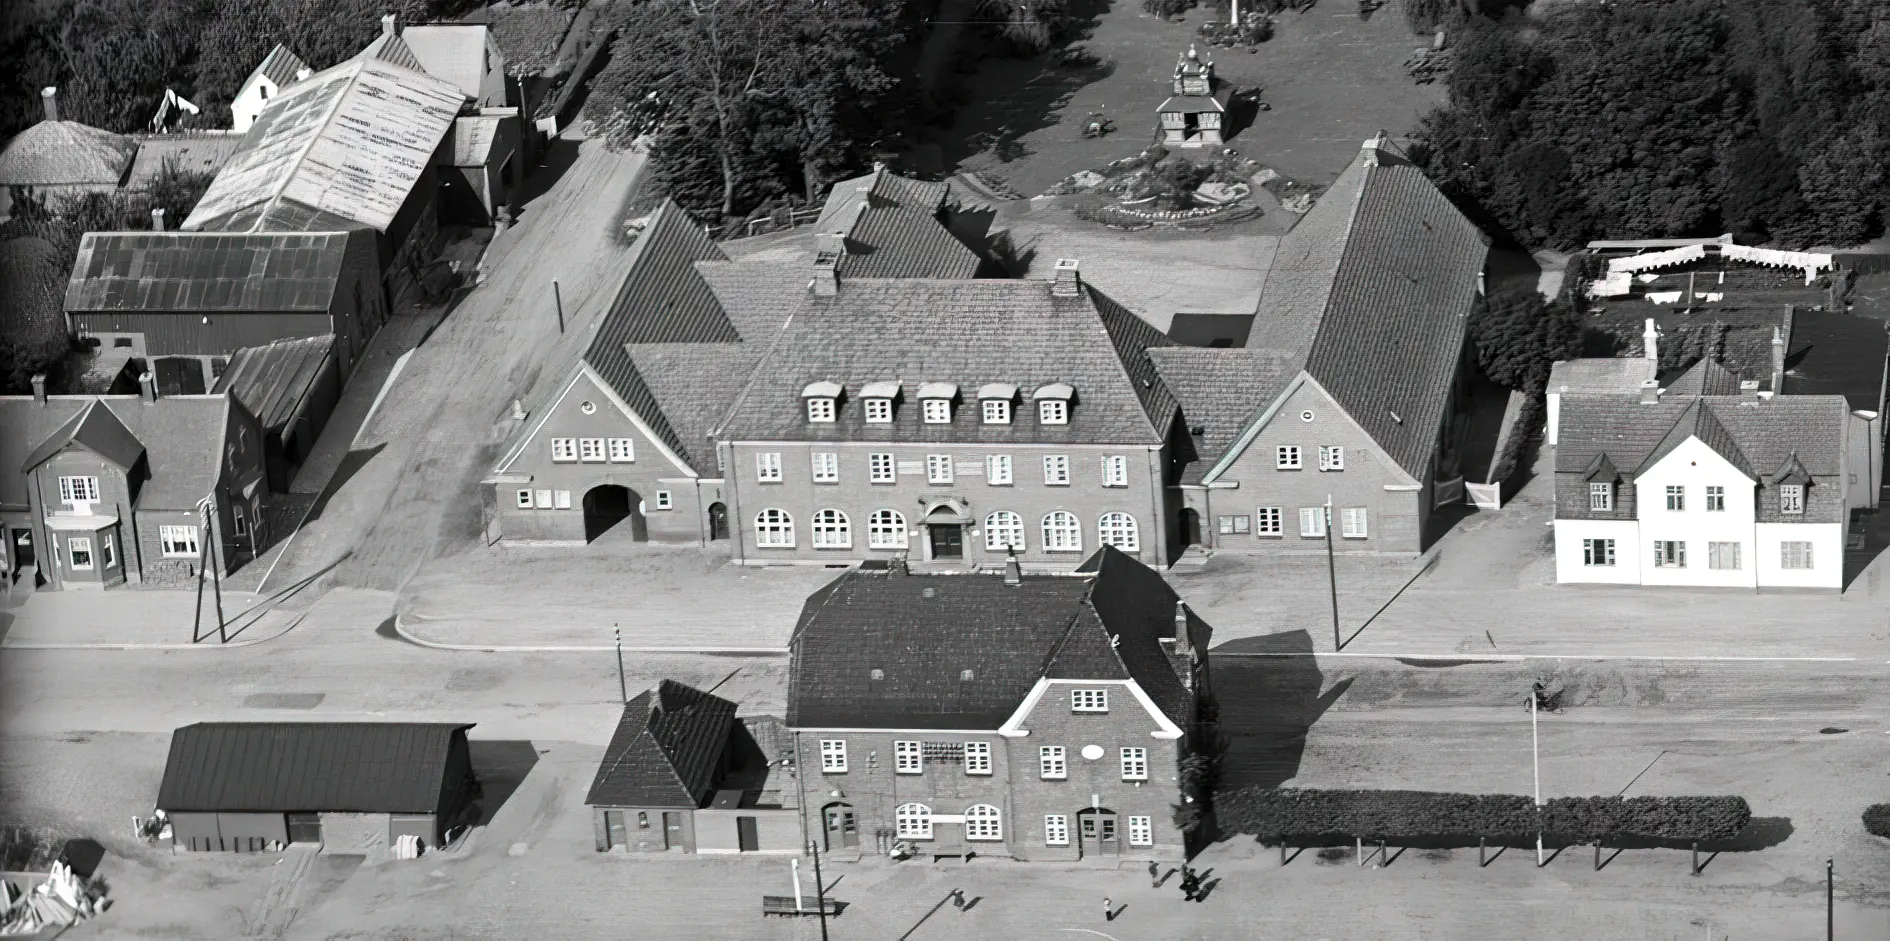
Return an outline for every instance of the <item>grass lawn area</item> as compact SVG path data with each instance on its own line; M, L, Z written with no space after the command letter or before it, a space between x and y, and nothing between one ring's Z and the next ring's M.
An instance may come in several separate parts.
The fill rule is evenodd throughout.
M985 60L972 74L949 77L964 104L938 142L946 169L985 171L1025 195L1039 194L1069 174L1138 153L1154 138L1157 105L1166 97L1176 57L1187 49L1208 13L1197 9L1181 21L1165 22L1143 13L1137 0L1101 0L1091 9L1093 27L1073 44L1089 49L1103 64L1091 70L1055 69L1048 58ZM1278 18L1274 37L1254 52L1212 49L1219 78L1237 88L1262 87L1270 108L1228 142L1230 146L1296 180L1327 184L1349 163L1363 140L1382 128L1396 136L1409 132L1419 115L1443 100L1442 86L1415 86L1401 66L1411 51L1427 44L1425 38L1412 35L1395 6L1361 22L1354 6L1329 1L1303 13L1287 13ZM1079 128L1091 111L1113 116L1117 130L1101 139L1083 139Z

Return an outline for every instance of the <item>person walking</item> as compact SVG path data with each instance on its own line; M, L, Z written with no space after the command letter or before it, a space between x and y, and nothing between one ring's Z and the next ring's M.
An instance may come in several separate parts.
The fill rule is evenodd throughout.
M1180 886L1186 901L1194 901L1199 884L1197 875L1191 869L1183 865Z
M1106 897L1103 901L1105 921L1113 921L1115 916L1113 902L1111 898Z
M1151 861L1148 868L1149 874L1151 878L1152 888L1159 888L1161 883L1160 868L1159 862Z

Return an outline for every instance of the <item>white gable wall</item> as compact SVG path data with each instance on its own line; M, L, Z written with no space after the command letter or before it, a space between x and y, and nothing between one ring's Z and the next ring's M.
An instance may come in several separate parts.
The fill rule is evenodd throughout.
M1755 512L1756 483L1698 438L1689 438L1635 480L1640 530L1643 584L1736 587L1757 587ZM1653 545L1666 539L1686 543L1685 568L1663 568L1654 566ZM1738 543L1739 569L1711 569L1709 543ZM1666 510L1666 487L1683 486L1686 506L1681 511ZM1724 487L1725 511L1707 511L1707 486Z
M231 106L233 120L232 129L240 133L247 132L259 116L267 102L277 96L280 90L274 82L259 72L248 80L232 101Z

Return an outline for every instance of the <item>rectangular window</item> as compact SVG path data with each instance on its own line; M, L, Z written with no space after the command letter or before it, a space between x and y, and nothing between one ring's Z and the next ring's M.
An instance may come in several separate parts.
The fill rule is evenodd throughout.
M812 457L812 476L815 483L835 483L839 481L839 474L837 453L831 452L813 452Z
M1108 709L1108 695L1106 689L1073 689L1071 693L1072 712L1106 713Z
M871 483L877 484L896 483L896 470L893 455L889 453L870 453L869 458L869 479Z
M953 463L950 455L927 455L926 460L927 481L932 484L949 484L953 482Z
M1319 471L1342 471L1344 467L1344 448L1340 446L1319 446Z
M584 462L604 462L606 458L605 438L590 438L579 438L580 459Z
M103 567L107 569L115 568L117 565L114 536L105 533L102 537L102 557Z
M1671 511L1685 511L1685 486L1673 485L1665 486L1666 510Z
M891 423L893 416L892 400L885 398L869 398L864 401L865 419L867 423Z
M1716 570L1739 570L1741 566L1741 544L1737 542L1709 542L1709 569Z
M1126 487L1128 483L1127 456L1104 456L1102 460L1102 466L1103 486L1108 487Z
M1780 513L1785 514L1804 514L1804 486L1795 484L1788 484L1780 487L1779 495L1780 503Z
M578 460L577 443L577 438L552 438L551 442L552 448L552 461L557 462L572 462Z
M1813 543L1803 541L1787 541L1781 543L1781 568L1791 570L1808 570L1813 568Z
M65 503L88 502L100 502L99 482L97 476L61 476L59 480L61 499Z
M1283 536L1283 509L1279 507L1257 507L1255 513L1255 534L1261 536Z
M899 774L921 774L923 769L922 744L917 741L894 741L895 771Z
M1044 400L1039 402L1039 418L1041 424L1050 425L1060 425L1067 424L1068 411L1067 407L1068 403L1063 400Z
M549 489L541 489L534 492L536 506L540 509L552 509L554 506L554 492Z
M1710 512L1725 512L1725 488L1721 486L1706 486L1705 491L1705 511Z
M820 740L821 770L826 773L843 773L848 770L847 753L847 748L845 740Z
M991 752L989 743L979 742L967 742L964 746L963 754L965 773L969 775L988 775L992 774Z
M248 520L241 505L232 505L232 512L233 528L235 536L244 537L249 536L249 529Z
M1011 404L1008 400L988 399L982 402L983 423L988 424L1009 424L1011 420Z
M831 423L835 421L835 400L831 398L817 397L807 399L807 414L809 422L826 423Z
M1044 476L1044 484L1049 485L1068 485L1070 481L1069 472L1069 463L1067 455L1050 455L1043 458Z
M1067 778L1066 750L1064 746L1041 746L1040 751L1040 778L1050 780L1061 780Z
M161 554L165 557L177 558L184 557L197 557L200 553L198 538L198 527L189 525L164 525L159 528Z
M554 505L556 509L571 509L571 491L567 490L556 490L554 493Z
M655 509L660 510L669 510L673 508L673 501L672 492L667 490L659 490L655 492Z
M1302 468L1302 458L1300 446L1278 446L1276 450L1276 469L1285 470L1298 470Z
M1655 567L1670 568L1686 568L1686 543L1682 541L1655 541L1653 545L1654 561Z
M950 401L946 399L927 399L922 402L923 422L929 424L943 424L950 423L952 419Z
M1584 565L1610 567L1615 565L1615 539L1583 539Z
M769 452L756 454L757 480L761 482L779 482L783 481L781 455L777 452Z
M1045 843L1049 846L1069 846L1068 820L1066 815L1053 814L1044 816L1044 825Z
M633 438L609 438L608 443L609 461L613 463L632 463L635 459Z
M1610 483L1589 483L1590 509L1594 511L1612 511L1614 507L1614 485Z
M1152 818L1148 816L1131 815L1128 819L1128 838L1131 846L1149 846L1153 845L1152 830Z
M524 508L528 509L534 506L532 491L529 489L521 489L516 491L516 506L519 508Z
M1326 509L1322 507L1309 507L1299 509L1300 525L1300 533L1302 537L1323 537L1325 532Z
M989 455L986 459L986 468L987 484L995 486L1007 486L1013 484L1013 468L1011 455Z
M91 539L87 537L67 537L69 561L71 569L88 571L94 568Z
M1147 749L1142 747L1122 747L1120 751L1121 777L1124 781L1139 781L1148 779Z
M1249 534L1251 530L1251 517L1243 516L1224 516L1218 517L1218 532L1223 535Z
M1360 539L1367 538L1367 508L1343 508L1342 513L1342 537Z

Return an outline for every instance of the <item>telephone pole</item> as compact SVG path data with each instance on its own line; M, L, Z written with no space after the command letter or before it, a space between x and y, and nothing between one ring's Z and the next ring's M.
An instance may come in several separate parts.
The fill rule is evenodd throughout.
M620 681L620 702L627 704L628 699L627 692L627 680L624 666L620 627L614 623L613 628L615 640L616 657Z
M1332 529L1334 521L1333 516L1332 498L1330 493L1323 508L1325 537L1327 551L1330 599L1335 652L1340 652L1342 645L1336 589L1336 569Z
M1540 810L1542 803L1540 792L1539 737L1537 715L1537 696L1532 688L1529 698L1532 733L1532 771L1534 779L1534 804L1537 810L1538 833L1536 839L1537 864L1539 868L1544 864L1544 850L1540 822Z

